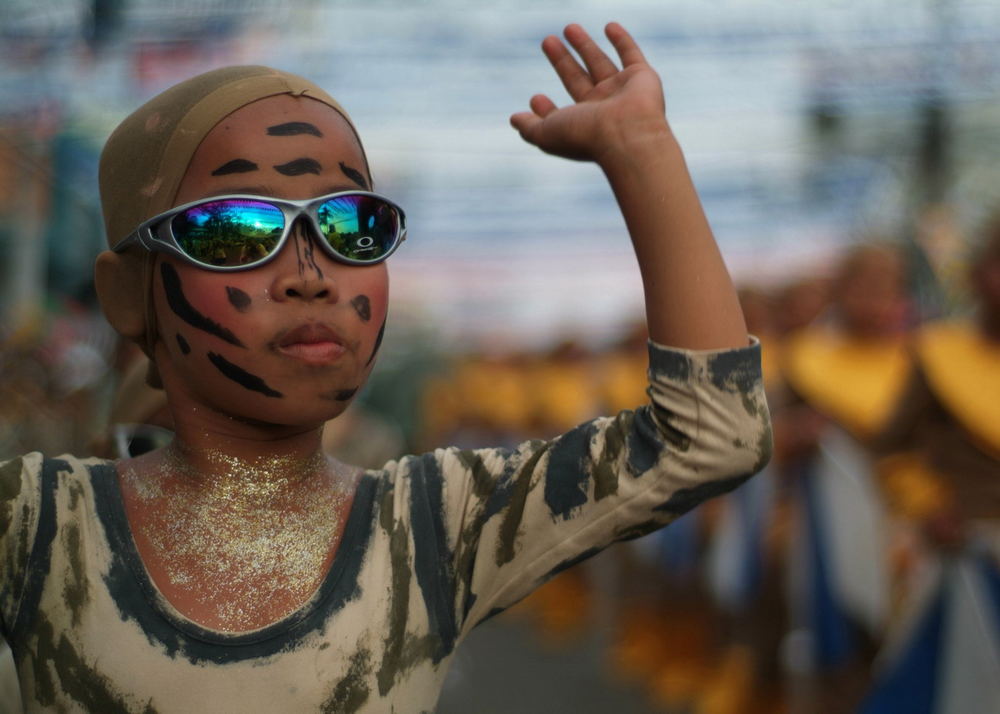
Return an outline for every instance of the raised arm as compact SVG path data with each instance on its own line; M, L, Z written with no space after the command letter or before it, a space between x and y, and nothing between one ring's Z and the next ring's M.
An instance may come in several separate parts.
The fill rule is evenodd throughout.
M564 37L582 60L582 64L557 36L546 37L541 46L574 102L558 108L547 95L534 95L530 102L531 111L514 114L510 121L525 140L548 153L571 159L597 162L607 176L628 227L642 275L650 338L663 345L691 349L714 349L747 346L748 337L737 297L690 177L680 148L666 119L662 87L658 75L646 61L637 44L621 25L611 22L605 30L622 63L620 70L579 25L568 25Z

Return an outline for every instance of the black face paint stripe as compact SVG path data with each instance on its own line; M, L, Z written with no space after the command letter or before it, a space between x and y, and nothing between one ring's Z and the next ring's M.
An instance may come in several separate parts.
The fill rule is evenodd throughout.
M213 171L210 175L216 176L239 173L243 173L257 171L259 167L256 163L245 159L234 159L224 164Z
M196 310L188 301L184 295L179 274L171 264L164 262L161 265L161 273L165 293L169 307L178 317L192 326L216 336L229 343L239 347L246 347L232 332Z
M183 336L178 333L176 337L177 342L181 351L185 356L191 353L191 349L189 344Z
M384 320L380 329L372 352L365 366L369 366L374 360L381 345L385 332L387 320Z
M342 172L351 180L357 184L362 188L366 190L370 190L369 184L362 173L356 169L346 165L344 162L339 162L339 166Z
M287 176L296 176L308 173L319 175L322 171L322 167L319 162L311 158L304 157L298 158L283 164L273 166L274 169L280 173Z
M304 279L307 266L311 268L315 271L318 279L322 279L324 275L315 257L315 248L302 223L298 223L293 233L293 240L295 245L298 273L300 278Z
M322 394L320 396L325 399L335 401L348 401L359 391L359 386L354 388L339 390Z
M322 132L314 125L307 122L296 122L284 123L268 127L266 131L268 135L275 136L292 136L306 134L322 137Z
M364 322L369 322L371 318L371 311L370 300L367 295L359 294L351 300L351 304L356 311L360 319Z
M323 279L323 273L319 265L316 261L315 248L314 241L307 239L304 242L303 252L306 261L309 265L316 273L319 279Z
M229 301L238 312L244 312L248 309L252 301L249 295L245 292L237 288L229 286L226 286L226 292Z
M269 387L261 377L252 374L227 360L219 354L208 352L207 356L214 366L225 376L249 390L261 393L267 397L282 398L284 394Z

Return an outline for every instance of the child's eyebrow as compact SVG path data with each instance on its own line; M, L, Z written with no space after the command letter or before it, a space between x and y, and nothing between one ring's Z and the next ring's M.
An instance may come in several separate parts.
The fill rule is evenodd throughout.
M278 136L291 136L305 134L309 134L319 137L323 136L322 132L314 125L307 122L302 122L297 121L279 124L266 128L267 135Z
M245 159L240 158L229 161L211 172L211 175L216 176L237 173L244 173L258 170L259 166L255 163Z
M371 190L364 176L356 169L346 165L344 162L339 162L339 166L344 175L365 190Z
M307 173L319 175L322 171L322 167L320 163L314 159L306 157L298 158L283 164L272 166L275 170L284 175L291 176L296 176Z

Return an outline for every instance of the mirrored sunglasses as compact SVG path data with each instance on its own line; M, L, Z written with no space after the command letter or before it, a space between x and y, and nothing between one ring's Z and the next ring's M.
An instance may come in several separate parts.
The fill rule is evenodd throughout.
M381 195L363 191L345 191L306 200L296 201L249 195L226 195L207 198L173 208L146 221L112 248L117 253L137 244L148 250L165 252L202 268L219 271L245 270L259 266L274 258L288 239L293 225L301 216L309 220L322 248L333 260L352 265L370 265L379 263L393 253L406 236L405 215L401 207Z

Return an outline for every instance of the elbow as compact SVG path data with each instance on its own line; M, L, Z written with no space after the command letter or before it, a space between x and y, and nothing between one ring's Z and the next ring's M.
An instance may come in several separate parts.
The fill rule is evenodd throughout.
M772 425L769 419L768 419L756 444L752 456L752 463L747 475L752 475L761 471L768 465L772 458L774 450L774 441Z
M738 483L763 470L771 460L774 449L773 432L770 419L766 409L757 415L748 415L744 418L730 422L730 428L717 433L714 438L705 440L712 444L706 451L707 460L698 470L702 472L704 477Z

